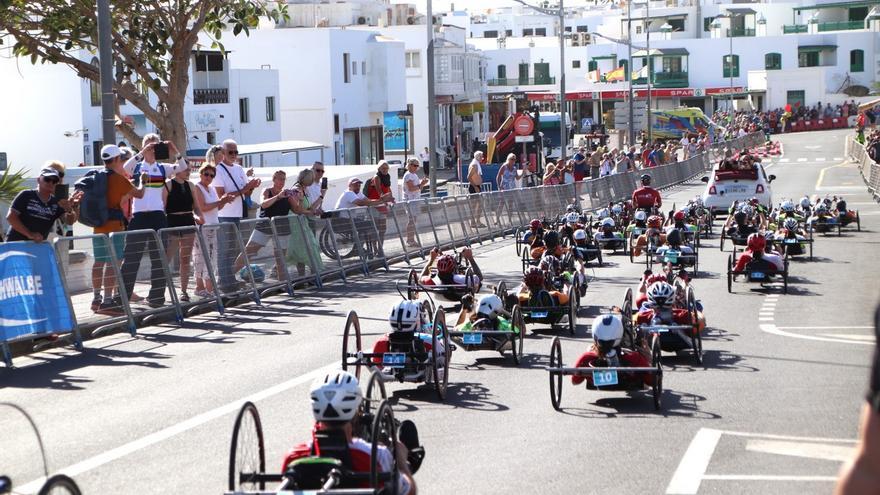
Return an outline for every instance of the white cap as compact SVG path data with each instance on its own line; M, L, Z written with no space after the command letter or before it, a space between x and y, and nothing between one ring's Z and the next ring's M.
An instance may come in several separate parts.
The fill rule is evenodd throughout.
M122 155L122 151L118 146L111 144L102 147L101 152L101 158L105 161L114 159L118 156Z

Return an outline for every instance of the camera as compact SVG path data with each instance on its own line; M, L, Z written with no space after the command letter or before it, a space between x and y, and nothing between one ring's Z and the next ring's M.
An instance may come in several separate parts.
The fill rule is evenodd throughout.
M153 149L154 149L154 153L156 161L163 160L167 160L169 157L169 147L167 142L160 142L155 145Z

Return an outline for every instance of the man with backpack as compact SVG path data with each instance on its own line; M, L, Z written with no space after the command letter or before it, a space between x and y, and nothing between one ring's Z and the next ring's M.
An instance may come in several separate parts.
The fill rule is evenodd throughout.
M128 178L123 165L132 155L131 150L113 145L105 145L100 154L106 168L89 173L75 184L76 189L85 192L81 201L80 222L94 228L94 234L104 234L109 237L112 233L125 231L125 217L121 206L131 198L143 198L148 175L144 172L141 178L139 187L135 188ZM124 237L116 234L109 242L101 236L92 240L94 261L92 272L92 282L94 297L91 306L92 311L113 316L122 314L121 297L117 290L114 297L114 291L118 286L112 263L114 258L111 249L115 250L116 255L121 255L124 250Z

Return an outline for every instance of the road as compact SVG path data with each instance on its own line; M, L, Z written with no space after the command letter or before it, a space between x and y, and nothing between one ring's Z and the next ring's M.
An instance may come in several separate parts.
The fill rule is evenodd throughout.
M645 393L595 392L565 383L562 413L551 408L546 367L552 332L535 333L526 338L524 362L519 367L493 353L455 353L447 403L436 403L432 391L403 384L390 387L398 401L394 412L417 423L428 456L416 478L422 493L721 493L828 494L842 460L852 451L872 347L872 312L878 300L880 267L871 256L880 241L880 210L865 191L856 168L842 162L844 131L783 135L784 157L771 160L775 198L798 198L805 193L844 194L852 207L861 210L863 230L816 240L816 262L793 262L790 294L782 295L738 283L733 294L726 293L726 253L719 252L717 237L700 250L702 275L694 284L709 320L704 367L693 367L687 358L665 357L664 410L656 413ZM397 299L393 282L405 276L406 266L395 266L388 272L328 285L322 292L300 291L295 298L274 297L262 305L231 308L224 319L212 314L188 319L184 328L165 326L143 329L136 339L121 334L88 342L84 353L61 349L16 360L19 369L0 371L0 399L24 406L39 425L49 456L50 470L71 473L87 493L221 493L225 487L229 442L235 413L244 399L256 401L263 419L270 468L278 469L285 449L308 437L312 423L307 392L314 376L338 364L345 316L353 308L361 316L368 343L387 330L387 311ZM564 361L570 362L588 346L588 327L596 313L621 302L625 288L635 286L643 268L620 256L611 256L609 266L597 269L579 316L577 336L562 336ZM19 483L40 476L35 440L23 421L5 413L0 416L0 466ZM520 268L511 239L477 247L478 260L489 282L518 280ZM700 192L701 182L666 191L664 204L679 203Z

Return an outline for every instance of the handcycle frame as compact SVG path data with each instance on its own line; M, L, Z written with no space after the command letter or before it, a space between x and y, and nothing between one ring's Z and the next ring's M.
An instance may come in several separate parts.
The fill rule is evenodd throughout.
M810 236L803 239L791 238L778 239L774 237L771 242L784 255L786 259L790 259L796 257L804 256L804 252L797 254L791 254L788 247L792 245L797 245L799 246L808 245L808 258L811 262L813 259L813 250L814 240L812 236L812 230L810 230L806 233Z
M523 341L526 329L521 308L517 303L510 311L511 330L491 330L475 329L467 331L462 331L453 329L448 332L450 338L458 348L468 352L475 351L495 351L499 343L503 347L506 343L510 343L511 356L515 364L520 364L523 353ZM495 289L495 293L504 301L506 293L506 284L502 280ZM507 342L498 342L493 339L483 340L482 336L488 336L496 338L503 337ZM505 353L499 350L502 355ZM466 338L471 342L466 342ZM518 334L515 329L519 330ZM479 338L475 339L478 334Z
M691 325L681 324L659 325L639 325L638 327L645 332L656 333L659 337L660 346L662 351L673 352L690 349L695 365L701 365L703 352L702 337L699 327L694 288L689 285L683 285L686 294L685 305L692 323ZM688 331L690 343L685 343L675 331ZM682 288L682 284L677 278L675 284Z
M568 329L571 336L575 335L577 323L577 317L579 294L579 285L576 277L574 283L566 284L567 287L568 303L564 305L540 306L521 305L520 308L522 312L524 324L532 324L549 325L552 329L557 329L561 320L566 317L568 318Z
M736 250L728 256L727 279L727 285L728 293L733 293L732 287L735 277L739 275L747 275L747 283L760 283L761 287L769 288L768 284L773 283L778 283L777 279L781 278L783 286L783 293L788 295L789 259L783 259L784 267L782 271L769 272L751 269L747 264L746 270L738 271L734 271ZM756 276L759 272L762 276Z
M470 294L472 295L479 291L482 285L482 281L480 281L480 287L474 287L476 285L476 275L473 270L461 257L460 253L456 253L456 257L457 265L456 272L460 272L464 267L465 285L449 284L438 284L428 285L420 283L419 273L414 269L410 270L408 275L406 289L407 293L404 297L411 300L415 299L417 293L420 291L427 293L437 293L441 295L446 299L453 302L458 303L464 295ZM403 296L399 280L396 286L399 293ZM432 268L432 278L436 273L436 268Z

